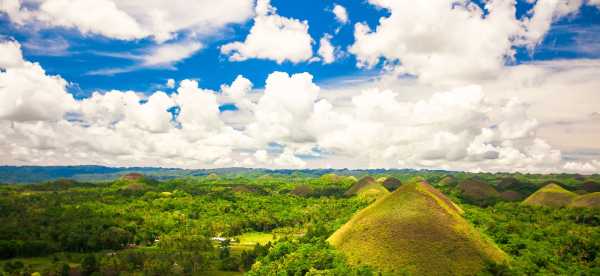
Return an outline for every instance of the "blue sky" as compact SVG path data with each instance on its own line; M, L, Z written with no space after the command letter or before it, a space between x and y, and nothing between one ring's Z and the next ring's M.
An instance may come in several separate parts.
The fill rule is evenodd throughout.
M313 63L304 62L296 64L289 62L278 64L274 61L253 59L243 62L229 62L226 57L220 54L218 47L229 42L243 40L252 26L253 21L249 20L243 24L230 25L223 29L223 35L218 35L204 40L206 47L189 58L178 62L174 68L142 68L130 72L104 76L88 75L91 71L109 68L121 68L134 64L131 60L104 56L97 53L126 53L140 51L153 45L154 41L150 38L133 41L126 41L110 39L97 35L82 35L75 30L54 29L44 30L36 34L42 38L63 40L69 45L64 54L56 55L52 53L34 52L23 49L26 59L33 61L40 62L50 74L59 74L77 85L82 91L75 92L87 95L89 91L117 89L152 92L158 85L162 85L170 78L180 80L190 78L199 79L203 87L217 89L222 84L231 82L237 75L242 74L254 82L259 87L263 85L267 75L276 70L292 73L301 72L312 72L317 81L343 76L366 73L355 66L356 61L352 56L348 56L333 64L323 65L317 62ZM336 29L340 28L332 42L344 48L353 42L353 28L351 24L340 26L331 10L335 2L344 5L351 17L352 22L367 22L374 27L379 17L386 15L386 11L358 1L315 1L305 2L276 0L271 3L277 7L279 15L309 21L309 32L315 41L313 48L318 49L318 40L324 33L334 33ZM31 34L12 26L7 18L3 17L1 23L3 34L24 42L31 38Z
M61 1L51 0L0 0L0 69L0 132L5 133L0 149L7 153L2 164L85 164L182 167L198 168L231 166L272 167L398 167L504 171L574 171L587 173L600 170L599 109L593 104L599 100L600 83L595 80L600 68L600 4L597 0L477 1L430 0L421 2L378 0L299 1L263 0L184 1L96 0ZM333 12L336 6L348 14L347 22Z

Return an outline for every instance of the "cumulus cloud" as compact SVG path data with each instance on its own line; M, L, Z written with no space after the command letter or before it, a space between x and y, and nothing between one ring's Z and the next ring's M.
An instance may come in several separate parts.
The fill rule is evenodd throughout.
M390 85L367 83L365 89L352 85L352 90L338 98L327 98L328 88L320 88L309 73L291 74L276 71L268 76L264 91L254 91L252 83L241 75L218 91L201 88L195 80L182 80L171 95L158 91L149 95L128 91L96 92L86 99L74 100L66 90L66 81L57 76L48 76L39 65L22 60L1 63L10 64L0 74L0 149L4 154L1 160L3 164L83 164L168 166L191 168L245 166L264 166L278 168L321 167L328 163L334 167L408 167L465 170L551 172L583 168L586 173L599 166L592 160L565 161L562 151L539 134L547 119L532 109L532 99L519 97L522 87L512 86L522 82L510 72L500 76L508 80L493 85L486 83L447 89L438 89L414 99L407 97L409 86L398 89ZM512 70L534 67L515 75L544 82L544 78L528 77L561 72L538 64L519 67ZM17 42L4 42L0 47L19 54ZM239 110L220 112L219 106L225 103L235 104ZM569 74L565 78L594 73L585 67ZM242 116L246 119L232 124L229 115ZM529 89L537 84L528 82ZM587 64L596 70L599 66Z
M71 94L66 92L67 82L58 76L48 76L44 70L39 64L28 62L23 60L19 43L12 41L0 42L0 69L4 69L0 74L0 115L0 119L22 122L23 121L54 120L60 119L63 113L73 110L75 107L75 102Z
M532 9L522 18L516 18L515 1L501 0L486 1L482 7L470 1L456 2L441 0L416 3L405 1L369 0L372 5L386 9L390 12L390 16L381 18L377 27L374 31L366 23L356 23L355 28L355 42L348 51L356 55L359 67L371 67L377 64L383 59L388 67L392 69L398 74L408 74L416 76L423 83L444 84L463 84L492 78L514 59L515 49L522 46L535 47L543 38L554 21L577 12L584 2L580 0L536 0Z
M324 64L329 64L334 62L336 58L336 48L332 45L330 39L331 41L332 36L328 34L325 34L320 40L320 46L318 50L318 54L321 58Z
M335 4L333 9L332 10L333 14L334 14L337 21L342 24L345 24L349 22L349 19L347 11L344 7L338 4Z
M20 25L33 24L40 27L58 27L75 29L84 34L96 34L111 38L127 40L151 37L160 42L171 39L179 32L184 31L196 33L200 35L211 35L218 31L228 24L244 22L252 16L253 0L225 0L216 2L204 0L198 1L175 0L167 2L160 0L81 0L77 1L59 0L37 0L33 1L13 0L3 0L0 6L0 12L6 13L13 22Z
M17 67L23 64L24 62L21 51L21 47L19 43L15 41L2 41L0 44L0 68L7 69L5 68Z
M175 87L175 80L171 78L172 79L168 79L165 85L166 85L167 88L171 88L171 89Z
M234 42L223 45L220 49L222 54L229 56L229 61L242 61L253 58L273 60L280 64L286 61L297 63L309 60L312 56L312 45L313 41L308 31L309 26L307 21L301 21L297 19L283 17L277 14L277 10L271 5L269 0L258 0L256 7L256 16L254 19L254 23L249 33L243 42Z

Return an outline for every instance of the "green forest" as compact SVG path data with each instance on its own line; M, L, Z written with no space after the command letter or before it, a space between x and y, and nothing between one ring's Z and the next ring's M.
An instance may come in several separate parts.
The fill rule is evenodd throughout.
M421 204L438 204L443 212L429 215L448 218L448 227L432 233L447 233L446 229L455 229L477 245L464 251L474 255L465 259L465 266L438 271L441 275L474 270L465 274L492 275L600 275L600 177L562 174L546 175L472 173L433 171L380 171L368 174L362 171L344 171L324 173L317 171L292 171L278 172L246 171L160 179L136 173L124 174L116 179L91 182L62 179L30 184L0 184L0 271L5 275L419 275L422 268L438 262L444 255L418 252L410 263L385 256L393 248L409 256L424 234L398 231L393 227L412 224L400 220L413 214L439 207ZM450 238L428 241L445 248L467 243ZM381 260L359 262L361 251L373 251L374 256L383 256ZM387 248L384 242L395 237L408 241ZM371 235L353 244L353 237L360 234ZM370 218L371 230L358 230ZM385 221L371 219L380 214ZM419 216L420 221L434 218ZM446 222L442 220L434 231Z

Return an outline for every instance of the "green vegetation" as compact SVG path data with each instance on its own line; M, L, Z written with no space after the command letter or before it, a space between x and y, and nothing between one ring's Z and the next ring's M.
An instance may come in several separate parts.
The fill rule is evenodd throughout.
M600 176L505 174L396 170L373 170L365 171L333 170L276 171L237 169L203 170L194 171L159 169L137 173L132 169L104 170L103 175L95 175L96 168L74 168L79 180L84 173L92 182L62 179L31 184L0 185L0 275L139 275L377 275L414 273L510 275L598 275L600 264L600 212L597 188ZM564 208L523 205L519 200L533 194L549 183L560 184L559 194L574 194ZM69 172L71 168L53 168L43 170L49 176L37 175L35 169L24 168L30 179L56 178ZM494 188L498 196L467 197L470 193L487 195ZM480 184L462 189L458 185L473 180ZM22 175L8 172L9 179L17 179ZM359 263L356 256L363 256L365 261ZM113 180L102 180L111 174Z
M475 206L465 205L465 217L497 243L500 248L510 255L512 260L509 275L600 275L600 212L596 209L554 208L530 206L514 203L499 203L493 206L483 209Z

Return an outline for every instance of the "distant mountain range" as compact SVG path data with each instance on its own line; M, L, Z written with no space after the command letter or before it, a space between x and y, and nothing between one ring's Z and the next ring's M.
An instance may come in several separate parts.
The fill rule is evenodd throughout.
M135 172L144 174L157 179L169 179L178 177L207 175L211 173L215 173L220 175L227 174L256 173L260 174L262 173L285 174L299 173L307 175L321 175L327 173L333 172L340 175L371 174L383 173L390 170L381 169L363 170L333 169L276 170L264 169L239 168L199 169L184 169L152 167L112 167L89 165L83 165L81 166L0 166L0 183L8 184L21 183L25 184L49 181L66 178L81 181L97 182L111 180L115 179L124 174ZM414 171L409 169L393 170L394 171Z

